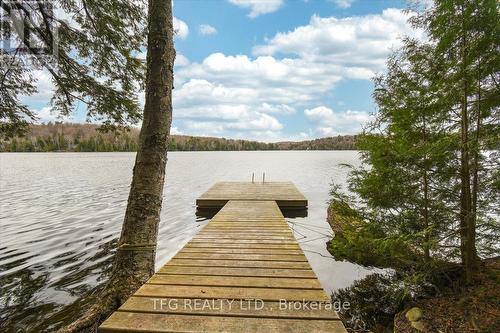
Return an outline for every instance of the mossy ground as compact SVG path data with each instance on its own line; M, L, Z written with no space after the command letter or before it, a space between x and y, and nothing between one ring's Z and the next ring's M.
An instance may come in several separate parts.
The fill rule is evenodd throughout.
M474 286L458 290L455 288L451 288L445 292L442 296L418 301L412 305L422 309L426 332L459 333L477 332L486 333L500 332L500 257L483 261L480 272L476 277ZM417 332L410 325L405 316L406 310L395 316L395 331L399 333L404 333Z

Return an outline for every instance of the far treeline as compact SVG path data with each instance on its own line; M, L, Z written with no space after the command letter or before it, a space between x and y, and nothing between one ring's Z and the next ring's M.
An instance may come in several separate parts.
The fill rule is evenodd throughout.
M126 132L101 132L98 125L72 123L50 122L42 125L32 125L26 135L0 142L0 152L132 152L137 151L138 145L139 129L132 129ZM207 137L200 137L180 135L171 135L168 146L170 151L242 151L265 150L356 150L356 136L351 135L323 138L312 140L296 142L289 141L285 142L269 143L254 141Z

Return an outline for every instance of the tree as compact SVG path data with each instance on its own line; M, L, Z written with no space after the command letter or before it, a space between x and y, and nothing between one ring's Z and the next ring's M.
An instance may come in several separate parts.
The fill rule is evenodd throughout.
M137 94L144 81L144 62L137 57L145 43L145 3L141 1L113 0L105 2L92 0L22 1L1 1L2 21L2 36L17 38L20 47L2 48L0 56L0 138L6 138L25 133L30 123L38 118L20 99L20 95L30 95L36 92L37 76L48 75L54 84L55 90L51 100L52 111L59 116L67 116L79 105L85 105L87 112L87 119L100 121L105 129L111 129L136 123L140 118L141 114L137 100ZM60 15L54 15L56 9Z
M478 257L492 255L498 248L499 227L498 222L499 195L498 178L499 157L498 149L500 92L498 83L500 63L499 46L499 10L495 0L472 1L466 0L457 1L445 0L413 19L414 23L426 30L431 40L425 43L406 39L403 48L392 55L387 64L387 74L376 78L374 97L378 107L377 119L359 140L358 145L362 152L363 167L352 170L348 186L357 196L348 198L334 188L332 206L339 208L336 217L355 217L352 223L340 223L340 231L329 246L332 250L345 258L353 258L358 262L396 268L409 274L433 279L440 274L428 267L447 266L461 260L466 283L471 284L478 265Z
M9 138L26 132L30 121L36 120L36 116L28 107L19 101L18 95L31 95L37 90L33 84L34 79L29 69L22 69L23 65L22 60L18 58L16 52L12 55L6 56L0 53L0 139L5 138Z
M361 140L361 146L365 146L369 151L367 158L376 160L375 171L382 170L375 175L381 176L377 183L365 182L357 190L365 191L364 184L384 188L391 187L384 191L385 195L380 202L373 201L374 205L381 204L384 209L391 209L389 220L399 217L401 220L399 229L402 234L413 232L413 244L422 250L423 258L427 263L431 258L431 249L435 252L439 245L437 240L453 223L453 217L446 206L450 185L450 179L447 175L448 164L453 154L449 148L453 141L446 135L446 123L439 97L442 91L442 82L433 80L437 72L442 70L443 64L434 57L432 46L419 44L416 40L406 40L405 47L388 60L388 72L386 76L377 80L374 97L379 107L379 117L375 124L379 127L387 125L382 136L367 136ZM366 198L371 200L378 191L373 186ZM385 153L373 153L381 149ZM371 145L373 141L377 142L375 146Z
M448 246L454 235L454 216L448 207L450 200L448 196L453 183L449 175L449 163L453 155L453 141L446 133L447 124L439 96L442 90L442 82L432 80L441 69L444 63L435 59L431 45L422 45L415 40L407 39L403 48L391 56L387 63L387 74L376 78L374 98L378 106L377 118L371 125L370 132L360 137L358 144L365 166L352 171L349 182L350 190L359 196L361 204L356 206L359 211L348 215L354 217L359 223L352 221L343 226L344 238L335 239L331 245L333 253L349 256L349 249L364 248L357 260L363 263L389 267L393 265L408 271L418 271L431 262L443 257L443 241ZM333 206L338 210L348 212L341 203L348 201L333 190L334 199L339 202ZM371 240L350 237L359 237L360 235ZM449 234L445 239L440 239Z
M139 141L139 148L136 156L131 187L124 221L111 276L100 297L100 301L91 308L81 319L63 330L68 331L93 331L111 312L115 310L134 292L151 277L154 271L158 225L160 220L167 155L167 148L172 116L173 69L175 56L173 41L172 1L168 0L150 0L148 12L147 71L146 75L144 116Z
M481 153L486 147L484 142L498 134L499 108L499 87L498 83L500 63L498 48L500 44L500 18L498 4L495 0L465 0L455 1L436 1L436 5L420 17L420 25L426 29L435 45L438 56L448 62L447 70L443 72L441 78L449 88L445 97L450 106L448 122L456 124L460 139L460 161L459 165L460 183L460 209L461 257L466 269L467 282L471 283L474 272L477 268L476 232L478 220L478 214L485 217L478 209L479 202L483 201L483 207L489 203L481 199L482 188L485 184L481 176L488 178L488 170L484 168L485 160Z

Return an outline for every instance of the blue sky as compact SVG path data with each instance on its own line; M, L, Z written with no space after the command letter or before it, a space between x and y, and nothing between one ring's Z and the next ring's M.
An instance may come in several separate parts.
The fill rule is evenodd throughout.
M177 52L175 75L173 133L262 140L266 141L299 140L344 134L358 133L376 110L371 97L372 89L371 76L384 71L385 61L391 50L401 45L401 37L408 35L421 38L421 32L413 30L407 22L408 14L403 11L406 6L405 1L389 0L174 0L174 24L176 31L175 43ZM34 98L31 106L39 111L42 120L51 119L47 108L43 108ZM73 120L81 120L78 111Z

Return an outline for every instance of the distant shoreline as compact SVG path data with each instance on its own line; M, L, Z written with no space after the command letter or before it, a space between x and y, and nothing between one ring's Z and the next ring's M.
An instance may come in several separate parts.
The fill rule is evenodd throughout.
M217 152L332 152L336 151L343 152L356 152L360 150L356 149L334 149L300 150L296 149L290 150L277 149L275 150L189 150L179 151L181 150L171 151L167 151L170 153L174 152L177 153L197 153L204 152L202 153ZM38 154L49 153L53 154L74 153L134 153L137 151L30 151L17 151L13 152L9 151L0 151L0 154L26 154L31 153Z
M139 129L134 129L124 132L101 132L98 125L90 124L66 123L49 123L40 125L32 125L24 137L18 137L5 141L0 142L0 152L136 152L138 147ZM318 150L322 151L337 150L356 150L356 141L357 135L341 135L334 137L328 137L302 141L286 141L271 143L247 140L180 135L170 135L168 151L297 151Z

